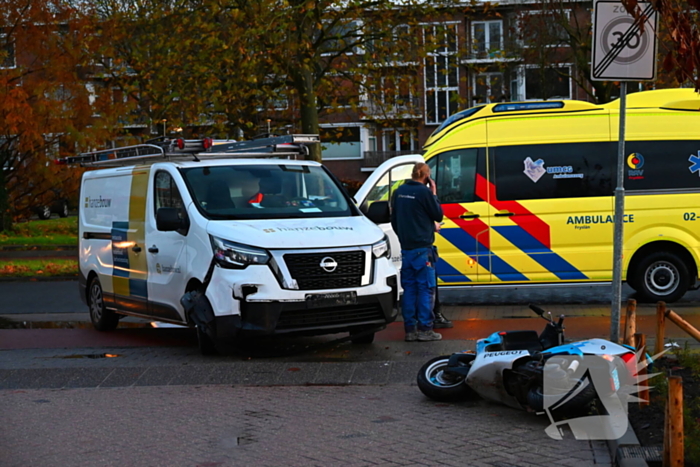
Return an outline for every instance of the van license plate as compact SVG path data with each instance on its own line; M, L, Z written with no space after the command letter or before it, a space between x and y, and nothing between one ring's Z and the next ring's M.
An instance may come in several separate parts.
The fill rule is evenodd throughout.
M353 291L349 292L343 292L320 294L307 294L305 297L308 308L317 308L334 306L351 305L357 303L357 293Z

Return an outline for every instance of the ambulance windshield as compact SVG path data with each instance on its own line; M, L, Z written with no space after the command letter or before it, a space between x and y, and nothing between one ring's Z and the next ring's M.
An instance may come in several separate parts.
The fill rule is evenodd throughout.
M315 217L344 217L358 214L336 183L322 167L299 165L265 165L261 164L200 167L181 169L193 199L200 211L210 219L273 219Z

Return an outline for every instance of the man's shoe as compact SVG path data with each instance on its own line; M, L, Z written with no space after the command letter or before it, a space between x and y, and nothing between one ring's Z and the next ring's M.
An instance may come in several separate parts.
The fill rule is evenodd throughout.
M451 328L453 327L453 323L442 315L442 313L438 312L435 315L434 323L433 327L436 329L447 328Z
M427 330L429 331L419 331L417 334L417 340L422 342L433 341L438 341L442 339L442 335L432 330Z
M416 332L407 332L405 336L405 341L408 342L413 342L418 340L418 333Z

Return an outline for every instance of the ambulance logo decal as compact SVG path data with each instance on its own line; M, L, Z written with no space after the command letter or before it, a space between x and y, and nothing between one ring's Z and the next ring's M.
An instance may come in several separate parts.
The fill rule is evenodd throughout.
M544 162L541 158L534 162L529 156L524 160L524 169L523 173L535 183L548 171L544 167Z
M691 154L688 160L692 164L689 168L690 172L692 173L696 173L696 171L700 177L700 149L697 156Z
M628 178L631 180L639 180L644 179L642 167L644 166L645 160L641 153L632 153L627 157L626 161L628 168Z
M639 153L631 153L627 158L627 164L630 169L641 169L644 165L644 157Z

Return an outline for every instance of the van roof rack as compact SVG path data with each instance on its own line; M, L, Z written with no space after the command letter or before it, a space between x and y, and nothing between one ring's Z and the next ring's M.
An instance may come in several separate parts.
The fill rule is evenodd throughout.
M77 164L84 167L113 167L153 163L162 161L187 160L196 161L214 159L241 158L295 158L308 155L309 151L307 145L319 143L320 139L318 135L310 134L292 134L294 135L272 136L248 141L234 142L217 142L209 138L192 140L160 138L148 141L142 144L107 149L83 153L79 155L57 159L53 162L58 165Z

